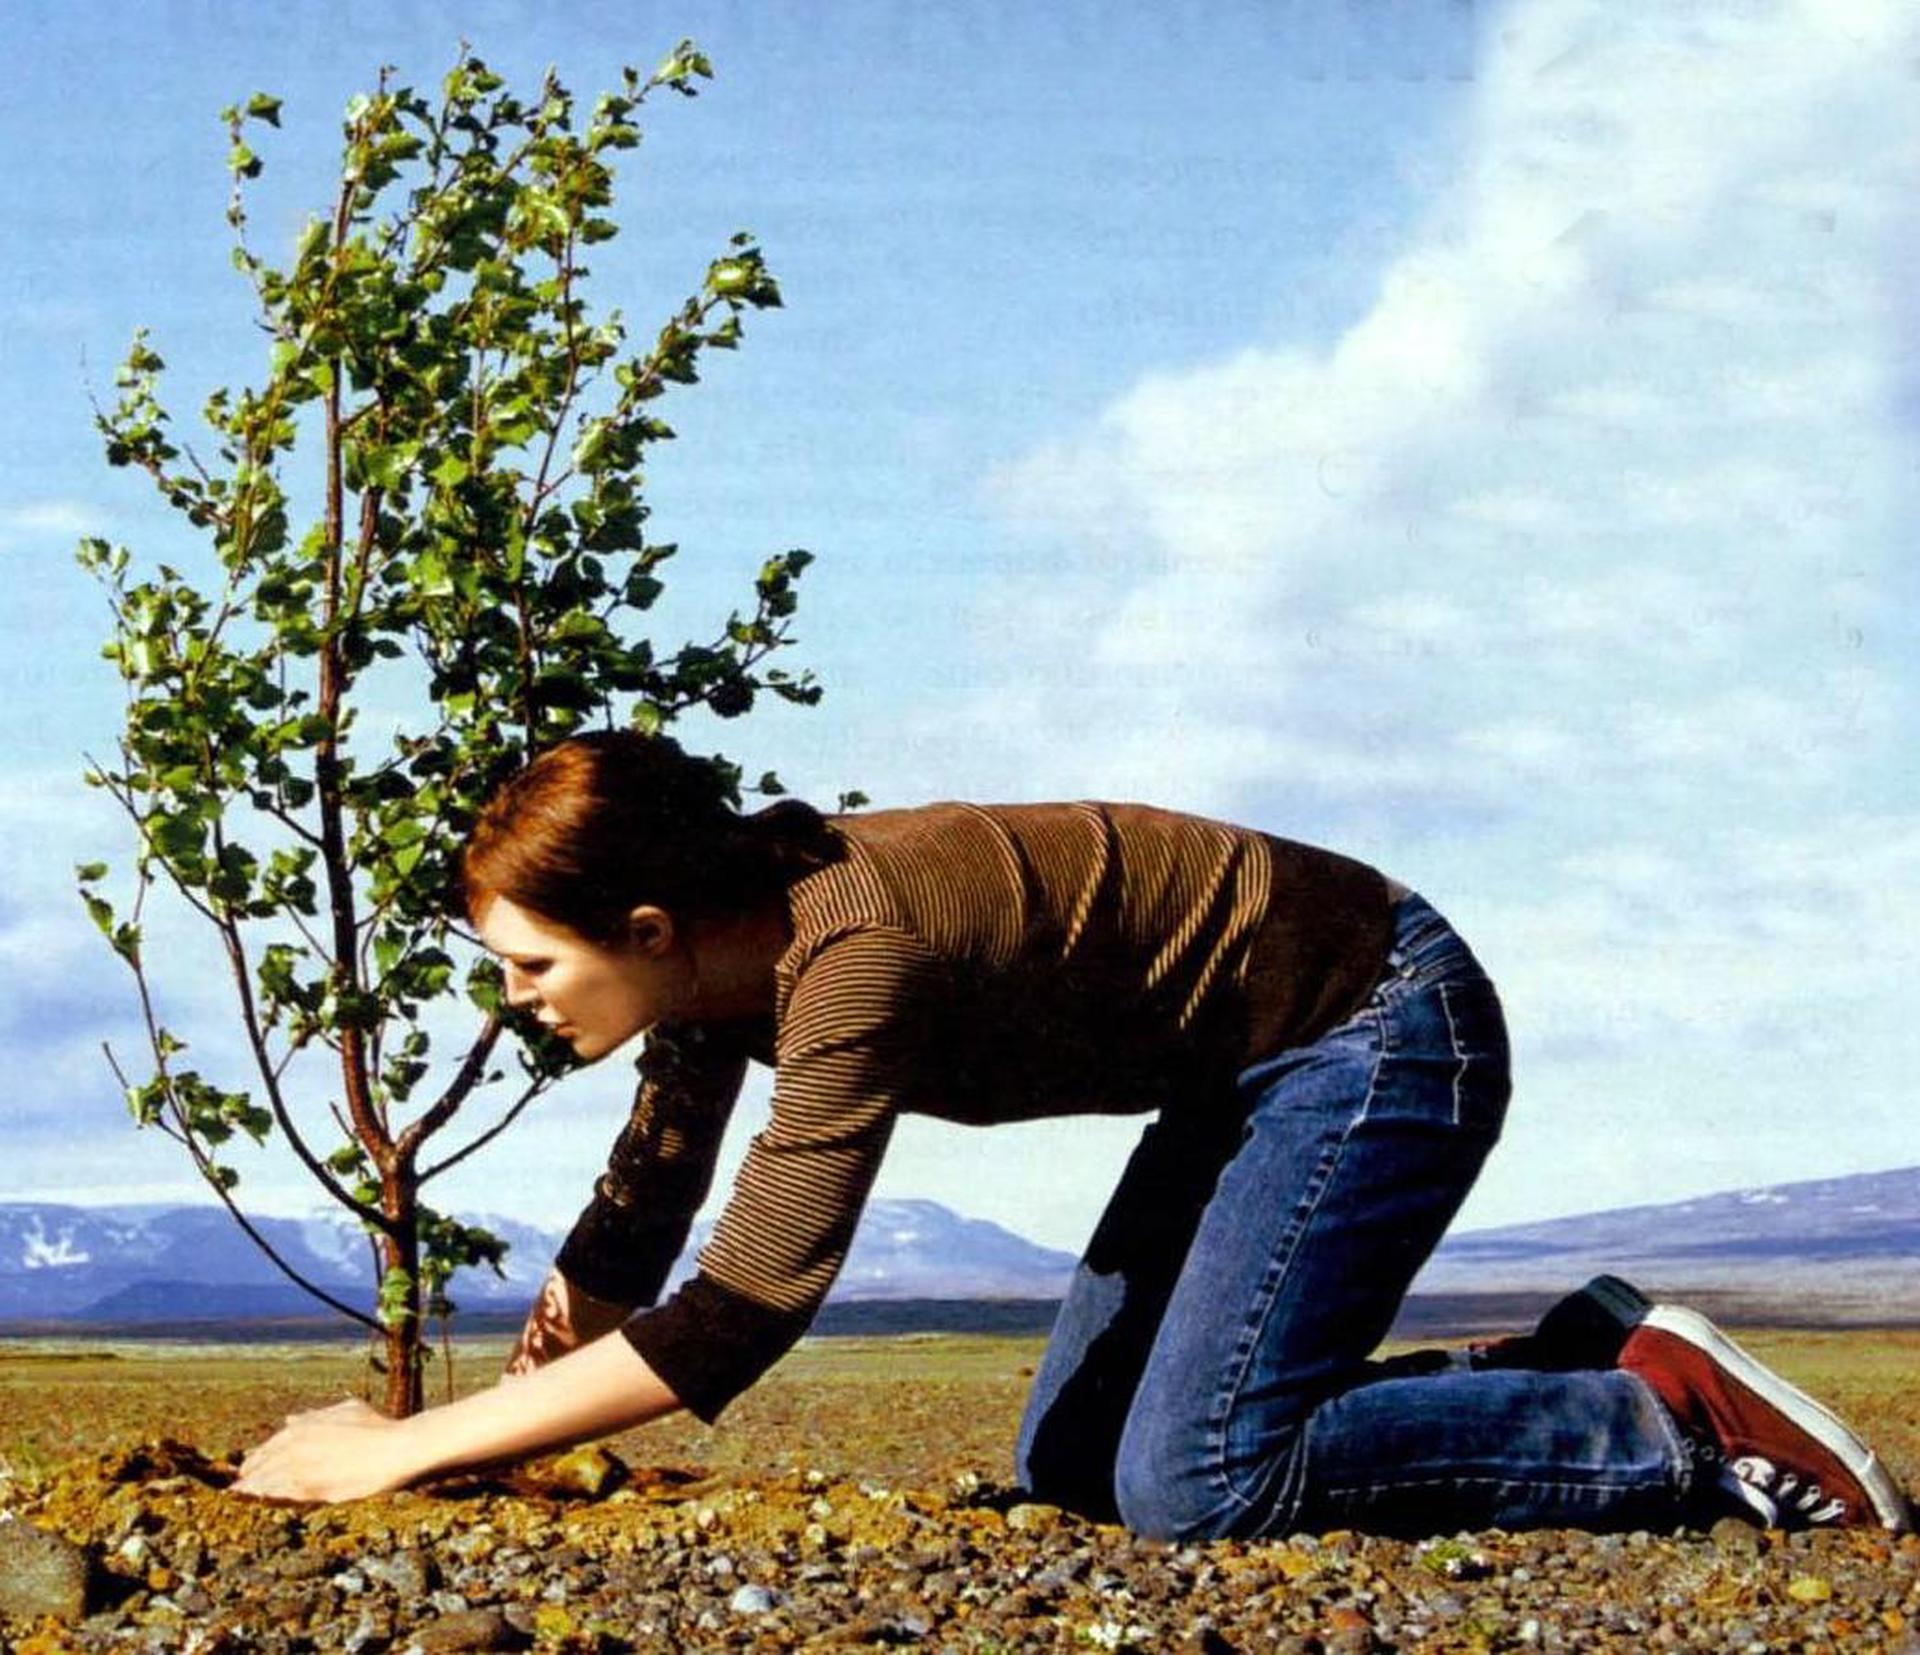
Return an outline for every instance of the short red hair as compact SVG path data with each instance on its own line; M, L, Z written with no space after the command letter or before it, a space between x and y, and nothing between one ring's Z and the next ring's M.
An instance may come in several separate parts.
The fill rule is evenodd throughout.
M731 783L715 761L691 757L669 738L608 730L569 739L544 752L494 793L477 820L461 858L461 893L470 914L495 895L599 942L622 936L633 909L652 904L680 917L752 907L803 874L839 857L839 841L820 814L799 801L786 801L749 817L734 809Z

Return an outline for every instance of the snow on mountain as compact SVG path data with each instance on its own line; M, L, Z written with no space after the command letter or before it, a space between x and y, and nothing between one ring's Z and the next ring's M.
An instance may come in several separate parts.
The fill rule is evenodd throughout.
M0 1204L0 1320L22 1321L79 1317L131 1321L301 1314L314 1308L217 1206L97 1209L26 1203ZM1073 1264L1072 1256L1040 1248L995 1225L961 1217L930 1201L870 1202L834 1297L844 1299L960 1298L1043 1299L1059 1295ZM285 1260L309 1280L349 1302L366 1303L371 1275L367 1238L348 1214L322 1213L299 1219L263 1217L255 1224ZM466 1309L520 1307L532 1299L564 1235L493 1215L472 1219L510 1244L500 1275L485 1267L457 1272L450 1293ZM673 1278L685 1278L711 1226L698 1226Z
M1617 1272L1661 1294L1695 1291L1846 1309L1856 1319L1920 1317L1920 1166L1875 1174L1726 1192L1689 1200L1449 1236L1414 1285L1416 1294L1558 1293L1601 1271ZM0 1321L111 1319L129 1321L303 1314L313 1309L218 1207L89 1208L48 1203L0 1203ZM870 1201L832 1297L843 1302L917 1299L1024 1300L1057 1298L1066 1288L1074 1258L927 1200ZM365 1237L344 1213L260 1220L260 1229L295 1268L343 1298L365 1303L370 1280ZM455 1302L466 1309L516 1308L530 1301L562 1240L561 1233L502 1218L477 1219L511 1243L503 1279L486 1269L462 1271L452 1285ZM669 1280L684 1280L711 1228L701 1224Z
M24 1269L53 1269L82 1266L90 1262L91 1254L76 1244L70 1227L62 1231L56 1239L48 1239L44 1218L35 1214L36 1221L20 1235L22 1250L19 1262Z
M1706 1292L1845 1304L1862 1314L1904 1318L1920 1314L1920 1166L1891 1171L1725 1192L1674 1203L1626 1208L1550 1221L1470 1232L1447 1238L1414 1285L1417 1294L1563 1291L1605 1270L1662 1293Z

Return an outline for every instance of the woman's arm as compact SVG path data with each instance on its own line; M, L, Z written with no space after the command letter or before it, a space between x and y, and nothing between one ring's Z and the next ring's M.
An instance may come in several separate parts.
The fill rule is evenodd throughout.
M551 1270L529 1314L517 1343L504 1368L505 1377L522 1377L619 1326L631 1312L631 1306L594 1296L569 1281L558 1269Z
M391 1420L357 1399L290 1417L278 1433L245 1456L236 1492L292 1500L341 1501L395 1489L433 1473L547 1451L642 1424L678 1408L678 1400L622 1335L607 1334L521 1377L401 1421Z

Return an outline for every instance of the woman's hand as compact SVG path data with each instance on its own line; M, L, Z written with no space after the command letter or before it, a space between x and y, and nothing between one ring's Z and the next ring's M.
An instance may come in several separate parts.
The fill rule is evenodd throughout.
M234 1488L240 1494L292 1500L342 1501L393 1490L433 1473L520 1458L623 1430L678 1408L678 1399L627 1340L608 1334L523 1376L395 1422L358 1400L289 1416L281 1431L246 1456Z
M400 1488L424 1471L413 1453L410 1422L393 1420L359 1399L349 1399L325 1408L289 1415L278 1432L243 1457L241 1474L232 1487L238 1493L266 1498L329 1502L349 1500Z

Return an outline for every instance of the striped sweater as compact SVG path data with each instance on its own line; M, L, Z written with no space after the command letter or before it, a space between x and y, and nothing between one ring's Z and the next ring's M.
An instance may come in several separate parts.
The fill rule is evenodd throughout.
M708 1191L722 1134L750 1059L775 1067L771 1121L755 1138L695 1275L665 1303L631 1317L622 1332L685 1405L709 1421L804 1332L841 1264L897 1115L906 1110L976 1125L1062 1114L1233 1107L1233 1076L1249 1062L1312 1038L1356 1008L1380 972L1390 940L1388 885L1374 870L1332 853L1213 821L1132 804L982 806L945 804L831 819L845 854L789 889L790 944L778 962L771 1023L659 1025L648 1036L635 1108L557 1262L569 1282L613 1303L652 1305Z

